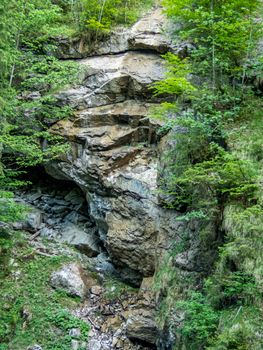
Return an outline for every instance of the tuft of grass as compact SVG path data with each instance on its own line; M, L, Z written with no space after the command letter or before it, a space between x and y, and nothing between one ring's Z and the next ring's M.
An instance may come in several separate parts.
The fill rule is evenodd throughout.
M104 295L107 300L115 300L119 298L123 295L129 293L137 293L138 291L139 290L123 282L116 278L110 278L108 277L105 281L104 283L105 293Z

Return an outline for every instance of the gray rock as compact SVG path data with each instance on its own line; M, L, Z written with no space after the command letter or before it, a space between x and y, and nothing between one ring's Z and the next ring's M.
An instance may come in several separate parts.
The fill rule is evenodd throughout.
M64 199L72 204L79 205L83 204L85 200L85 199L81 194L79 190L74 189L68 193L64 198Z
M129 338L133 340L145 342L151 344L155 345L158 338L158 329L155 321L154 316L152 311L148 311L141 309L143 310L136 310L128 319L126 325L126 333Z
M56 236L56 231L51 228L45 227L40 230L40 235L44 237L52 237Z
M166 66L159 54L168 50L173 51L175 47L164 34L165 19L160 8L154 8L131 28L121 32L122 37L115 33L90 51L82 42L81 52L77 51L77 43L73 42L73 47L69 56L76 54L86 58L78 60L83 68L82 81L80 86L73 87L59 93L58 97L64 104L68 104L76 108L76 114L69 119L60 121L52 126L51 132L63 136L71 146L71 152L62 156L60 160L50 162L46 167L48 173L58 179L74 181L86 194L90 216L97 226L98 234L87 228L87 235L83 234L80 224L78 228L66 224L62 233L63 239L85 251L90 257L99 253L98 240L102 241L106 248L114 265L118 267L118 271L123 278L131 283L138 285L144 277L153 275L156 267L161 261L173 242L179 241L181 234L189 229L187 223L177 222L177 212L162 208L159 203L158 188L160 175L159 166L165 156L165 145L157 132L162 123L149 118L152 108L159 104L160 100L153 97L149 85L165 77ZM109 262L102 262L97 269L117 271ZM75 214L71 214L64 220L73 223L79 222ZM69 201L78 198L74 191L63 198Z
M63 227L60 233L61 235L61 240L66 242L74 246L89 257L93 257L98 255L100 251L99 244L98 246L99 240L95 233L95 229L92 229L85 231L81 228L73 224L69 223Z
M85 216L80 214L76 211L71 211L69 214L64 217L64 220L65 222L68 221L74 224L82 223L84 222L88 222L86 221L90 219L89 218Z
M60 214L65 212L69 209L68 208L66 205L55 205L51 207L50 211L54 213L55 214Z
M71 346L72 350L78 350L80 346L80 344L78 340L72 340L71 342Z
M70 336L75 338L79 338L81 335L81 330L78 328L74 328L70 330L69 333Z
M34 208L34 210L27 215L27 224L29 228L33 230L37 230L40 226L43 221L43 213L40 211Z
M28 350L42 350L42 347L40 345L36 344L36 345L30 346L26 349Z
M42 194L40 191L32 194L29 195L31 196L28 196L28 200L31 202L37 201L36 200L41 198Z
M115 54L131 50L151 50L159 53L163 53L174 50L174 45L168 35L166 34L167 20L160 7L157 7L143 16L132 28L118 28L112 32L107 36L103 36L93 43L86 43L85 40L78 38L72 38L58 37L54 38L57 48L53 54L60 58L66 59L71 58L81 58L93 55L100 55Z
M70 295L74 296L78 296L84 298L86 294L87 290L86 283L86 278L85 273L81 265L77 263L70 263L72 264L65 265L58 271L54 272L50 278L50 282L51 286L57 289L62 289Z
M43 212L34 207L30 205L28 208L29 212L27 213L24 221L17 222L13 223L13 228L17 230L21 230L36 231L40 228L43 221Z

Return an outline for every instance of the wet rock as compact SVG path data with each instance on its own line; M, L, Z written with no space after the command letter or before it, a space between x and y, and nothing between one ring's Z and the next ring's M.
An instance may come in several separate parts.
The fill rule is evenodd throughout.
M87 291L86 280L87 278L82 266L77 263L73 263L63 266L60 270L53 273L50 279L50 283L53 288L58 289L62 289L70 295L74 296L78 296L82 298L86 295Z

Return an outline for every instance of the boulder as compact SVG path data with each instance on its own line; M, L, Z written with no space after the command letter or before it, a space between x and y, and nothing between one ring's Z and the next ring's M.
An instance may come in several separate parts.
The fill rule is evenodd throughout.
M126 333L129 338L134 341L145 342L145 343L155 345L158 338L158 329L155 321L153 312L142 309L131 312L131 314L127 321L126 326Z
M93 257L98 255L100 251L99 244L98 246L99 241L98 237L96 234L96 230L91 228L92 229L85 229L71 223L69 223L64 225L61 232L60 233L60 240L61 240L70 244L74 246L83 253L90 257Z
M51 275L50 282L51 286L56 289L62 289L68 294L72 296L77 296L83 298L86 296L87 290L87 277L81 265L77 263L73 263L64 265L61 269L55 272Z

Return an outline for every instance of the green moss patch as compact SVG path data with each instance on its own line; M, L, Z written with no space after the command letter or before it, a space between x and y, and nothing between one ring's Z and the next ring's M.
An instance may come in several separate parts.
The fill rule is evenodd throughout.
M69 258L62 256L42 256L37 254L35 250L31 247L23 236L16 234L9 236L0 232L0 247L1 251L0 268L1 272L0 279L1 288L0 303L0 350L5 350L9 349L16 350L26 350L28 346L38 344L46 350L67 350L71 348L71 342L73 337L68 334L71 328L79 328L81 331L80 341L87 341L89 325L71 314L70 310L79 306L79 299L72 298L61 292L53 290L49 284L49 279L52 272L57 269L64 263L69 261Z

